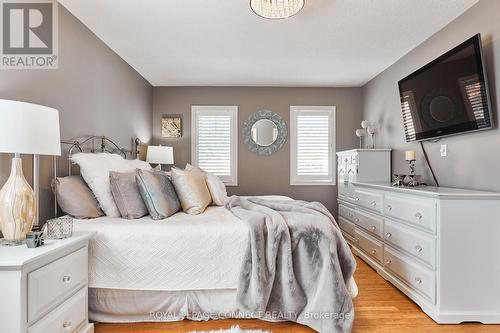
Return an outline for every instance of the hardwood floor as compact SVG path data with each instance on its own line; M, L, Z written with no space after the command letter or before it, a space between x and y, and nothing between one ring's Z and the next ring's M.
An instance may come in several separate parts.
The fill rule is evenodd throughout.
M453 333L468 332L466 333L500 332L500 325L463 324L459 325L439 325L422 312L420 308L394 287L377 274L374 270L357 257L358 266L355 276L359 289L359 294L355 301L355 320L353 332L372 333ZM224 320L220 321L197 322L185 321L170 323L111 324L96 324L95 333L180 333L184 332L223 329L236 325L246 329L261 329L276 333L310 333L315 331L304 326L293 323L269 323L258 320Z

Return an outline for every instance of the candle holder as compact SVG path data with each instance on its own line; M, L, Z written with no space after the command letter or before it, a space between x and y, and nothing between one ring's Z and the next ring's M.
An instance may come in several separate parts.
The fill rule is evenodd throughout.
M416 179L415 172L415 160L408 160L409 167L410 169L410 173L408 176L409 180L406 185L412 187L418 186L419 185Z

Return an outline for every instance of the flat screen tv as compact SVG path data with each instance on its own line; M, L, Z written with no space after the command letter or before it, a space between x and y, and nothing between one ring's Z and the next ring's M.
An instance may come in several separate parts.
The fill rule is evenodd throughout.
M482 56L481 39L479 33L438 58L406 77L399 81L399 87L406 140L408 142L428 140L461 133L489 129L493 126L492 112L485 69Z

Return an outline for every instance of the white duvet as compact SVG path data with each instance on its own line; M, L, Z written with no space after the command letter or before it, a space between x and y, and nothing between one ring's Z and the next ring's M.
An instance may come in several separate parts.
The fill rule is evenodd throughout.
M104 288L138 290L187 290L236 288L242 261L248 239L248 230L246 225L223 207L210 206L205 213L193 216L180 212L164 220L154 221L149 216L135 220L127 220L119 218L104 217L91 220L74 220L74 231L90 231L98 233L90 242L89 275L89 288Z

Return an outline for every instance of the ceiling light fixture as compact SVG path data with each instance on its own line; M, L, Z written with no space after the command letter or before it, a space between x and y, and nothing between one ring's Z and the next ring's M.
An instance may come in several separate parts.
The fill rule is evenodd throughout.
M282 19L290 17L298 13L304 6L305 0L250 0L250 6L254 13L264 18L269 19Z

